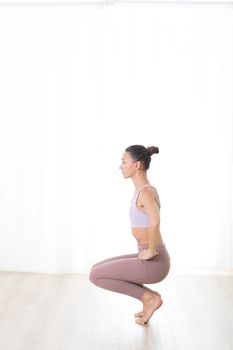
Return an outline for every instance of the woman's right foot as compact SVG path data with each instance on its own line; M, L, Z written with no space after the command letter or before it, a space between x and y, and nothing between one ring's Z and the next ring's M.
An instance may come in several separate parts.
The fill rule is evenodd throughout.
M148 292L154 295L156 295L160 297L162 296L157 292L149 288L144 286L143 289L144 289ZM144 316L143 315L143 311L141 311L139 312L134 314L135 319L136 318Z
M145 325L150 319L155 311L159 308L160 308L163 302L161 298L161 297L152 294L148 292L145 292L140 300L142 301L143 305L143 316L136 319L136 323L140 325Z

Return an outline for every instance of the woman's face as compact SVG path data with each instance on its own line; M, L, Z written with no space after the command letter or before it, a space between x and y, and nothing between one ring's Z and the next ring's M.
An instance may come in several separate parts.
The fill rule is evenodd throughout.
M119 168L121 170L124 177L124 178L128 178L132 177L135 173L135 172L138 168L138 163L140 162L133 160L129 152L124 152L122 158L122 162Z

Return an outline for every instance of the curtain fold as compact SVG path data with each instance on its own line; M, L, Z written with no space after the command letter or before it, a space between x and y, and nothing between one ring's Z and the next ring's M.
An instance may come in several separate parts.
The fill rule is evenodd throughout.
M0 6L0 159L1 163L0 182L0 270L47 272L88 272L91 265L98 259L135 251L136 245L131 236L128 220L128 209L133 189L132 184L122 179L118 166L125 148L134 143L160 146L161 153L152 161L148 176L159 191L162 203L161 218L161 229L172 258L174 271L199 269L228 270L232 268L232 174L233 12L233 8L200 6L168 6L119 4L115 6L14 6Z

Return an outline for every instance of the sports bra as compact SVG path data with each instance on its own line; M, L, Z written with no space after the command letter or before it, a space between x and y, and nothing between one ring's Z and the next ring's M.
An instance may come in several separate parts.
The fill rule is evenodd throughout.
M141 191L144 187L154 187L150 185L144 185L141 189L137 191L131 202L131 204L129 210L129 214L131 225L131 227L144 228L148 227L149 223L149 219L147 215L142 212L142 211L138 209L136 204L137 202L138 196Z

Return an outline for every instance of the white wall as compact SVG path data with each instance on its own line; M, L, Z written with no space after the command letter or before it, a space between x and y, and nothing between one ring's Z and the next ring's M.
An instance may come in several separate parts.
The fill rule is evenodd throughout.
M0 183L0 270L59 272L87 272L94 261L113 255L134 251L135 243L131 237L128 220L128 208L133 188L131 183L123 180L118 169L123 149L133 143L160 146L160 154L154 158L148 175L159 191L162 204L161 217L161 229L172 259L173 271L203 269L226 271L233 268L232 209L233 64L233 6L214 5L118 4L114 6L95 5L79 6L0 6L0 158L1 162Z

